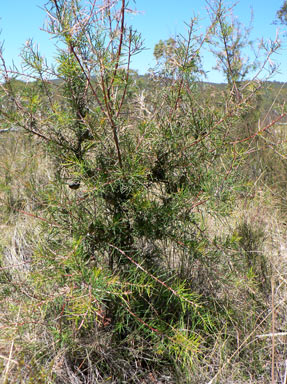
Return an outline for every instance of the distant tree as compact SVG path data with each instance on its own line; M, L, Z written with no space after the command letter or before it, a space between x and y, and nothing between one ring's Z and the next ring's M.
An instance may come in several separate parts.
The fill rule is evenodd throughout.
M195 74L200 72L200 57L198 49L198 42L194 41L193 42L190 38L184 39L178 36L175 38L170 38L166 41L161 40L155 45L153 54L161 68L161 69L166 76L170 76L180 78L181 73L185 72L189 74ZM189 26L189 31L193 31L196 20L197 19L193 19ZM187 56L186 49L187 45L189 47ZM179 58L182 60L179 62Z
M215 55L217 62L215 68L223 73L230 89L232 89L236 101L240 100L240 83L247 79L248 75L256 68L258 64L256 60L251 60L249 57L250 53L245 50L252 47L252 42L250 38L251 25L247 28L240 23L232 14L232 7L227 9L222 0L217 0L213 3L219 11L218 14L218 21L214 29L213 36L210 41L211 52ZM212 8L211 13L213 14L214 9Z
M287 1L285 0L282 5L281 7L277 12L277 17L281 23L286 25L287 23Z

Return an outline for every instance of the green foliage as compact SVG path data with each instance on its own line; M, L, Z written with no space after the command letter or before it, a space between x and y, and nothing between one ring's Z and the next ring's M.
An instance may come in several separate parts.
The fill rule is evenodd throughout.
M160 71L162 75L168 78L174 78L172 77L180 78L183 76L190 76L194 77L200 73L201 73L201 63L198 45L199 47L198 41L193 41L192 37L196 40L195 36L197 20L193 18L188 26L189 33L187 38L170 38L165 41L160 40L155 46L153 54L156 59L158 64L160 67Z
M264 241L265 234L262 228L256 226L256 224L250 224L245 221L237 226L236 232L239 237L239 245L243 252L245 259L246 267L248 271L249 269L250 278L257 282L262 289L268 292L270 285L270 268L267 261L266 257L263 252L262 248L262 244Z
M279 20L282 24L286 24L287 20L287 5L286 1L284 1L281 7L277 12L277 16Z

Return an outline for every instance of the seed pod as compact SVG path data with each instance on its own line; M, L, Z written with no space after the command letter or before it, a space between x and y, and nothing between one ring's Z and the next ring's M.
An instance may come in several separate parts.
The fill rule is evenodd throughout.
M80 186L80 181L76 180L74 181L73 181L68 184L69 188L74 189L72 190L77 190Z

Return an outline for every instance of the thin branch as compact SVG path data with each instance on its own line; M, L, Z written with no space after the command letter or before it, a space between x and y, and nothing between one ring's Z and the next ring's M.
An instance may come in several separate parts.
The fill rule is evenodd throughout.
M200 308L200 305L189 300L184 297L180 296L179 293L169 286L164 282L149 272L145 269L138 263L132 258L123 251L117 247L109 243L108 245L113 248L119 252L124 256L131 262L135 265L141 270L149 276L158 283L163 286L167 289L173 294L177 297L181 299L194 307L199 308Z

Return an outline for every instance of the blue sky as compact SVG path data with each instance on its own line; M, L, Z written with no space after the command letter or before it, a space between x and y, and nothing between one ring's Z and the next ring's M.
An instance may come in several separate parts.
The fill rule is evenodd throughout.
M200 17L200 24L203 29L208 25L208 18L206 12L206 5L204 1L196 0L136 0L136 10L142 11L136 16L132 16L130 19L135 28L140 31L145 42L146 50L136 57L133 62L133 68L144 74L155 63L153 59L153 47L161 39L163 40L180 33L185 33L186 27L184 23L189 21L192 16L196 15ZM0 6L0 26L2 31L1 40L4 40L5 56L9 64L12 60L19 64L18 54L20 49L28 38L33 38L39 45L40 50L51 62L55 53L53 42L46 33L40 30L45 20L45 13L41 8L47 2L43 0L12 0L3 2ZM244 24L249 24L251 8L253 8L254 18L253 22L252 39L256 40L262 37L266 39L274 39L279 27L283 43L279 54L273 59L281 65L280 72L272 79L282 81L287 81L287 38L283 35L284 27L272 24L276 17L276 13L282 4L283 0L239 0L234 10L234 14ZM224 81L217 71L212 70L214 63L210 55L205 53L203 57L204 67L209 70L208 79L217 82Z

